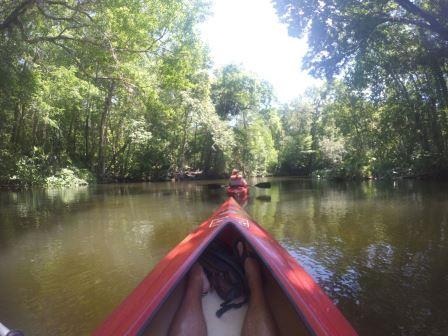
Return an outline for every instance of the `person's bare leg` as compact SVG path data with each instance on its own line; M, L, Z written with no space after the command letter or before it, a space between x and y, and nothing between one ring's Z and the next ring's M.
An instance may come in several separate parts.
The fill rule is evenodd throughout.
M269 308L263 291L263 287L259 263L253 258L249 257L245 259L244 265L250 291L250 297L248 307L242 329L242 336L250 335L267 336L277 335L278 333L276 324Z
M187 336L191 335L198 336L207 336L207 330L202 307L202 293L208 291L209 285L208 281L204 273L202 268L199 264L195 264L190 271L184 296L171 324L168 334L170 336Z

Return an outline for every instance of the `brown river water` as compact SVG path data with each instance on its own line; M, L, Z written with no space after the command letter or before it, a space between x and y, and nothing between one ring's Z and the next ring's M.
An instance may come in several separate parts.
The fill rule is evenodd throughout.
M127 295L165 254L179 242L225 200L224 190L209 191L198 182L107 185L62 190L0 191L0 321L11 328L21 329L27 335L88 335ZM393 181L338 184L309 179L272 179L272 189L252 189L246 211L274 236L305 268L338 306L360 335L448 335L448 184L416 181Z

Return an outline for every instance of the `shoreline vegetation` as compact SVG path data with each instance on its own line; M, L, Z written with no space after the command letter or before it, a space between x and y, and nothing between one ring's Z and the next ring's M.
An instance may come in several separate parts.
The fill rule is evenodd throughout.
M335 0L331 7L323 3L317 10L313 0L275 0L274 4L279 16L289 27L289 34L299 38L307 35L309 48L302 65L312 75L323 80L323 85L299 93L294 101L279 104L271 84L233 63L213 71L209 51L201 40L198 26L210 13L209 5L201 1L171 0L129 0L125 1L83 1L74 6L68 1L11 1L5 3L0 14L0 185L22 187L40 186L55 187L121 181L157 181L198 170L205 176L224 176L234 167L243 171L246 176L310 176L339 180L361 180L371 178L446 178L448 174L448 29L443 2L424 0L417 5L406 0L384 2Z
M111 184L142 183L149 182L153 183L174 182L189 182L210 181L224 179L228 179L227 175L219 175L203 176L199 174L193 177L189 176L182 178L168 177L155 180L129 179L105 179L99 182L95 178L90 172L83 172L83 178L79 177L70 169L64 168L59 175L47 177L42 184L25 185L18 183L0 184L0 190L26 190L31 188L58 189L83 187L91 185L102 184ZM320 179L343 183L344 182L381 181L412 180L443 181L448 181L448 177L445 173L428 174L400 175L395 172L383 176L345 177L336 176L329 172L318 171L306 176L285 175L248 176L252 178L284 178L313 179L318 180Z

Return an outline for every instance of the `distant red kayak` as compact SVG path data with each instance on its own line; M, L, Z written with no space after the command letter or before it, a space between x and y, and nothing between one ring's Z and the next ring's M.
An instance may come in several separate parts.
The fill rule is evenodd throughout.
M233 197L239 199L243 199L247 197L249 193L249 188L248 186L244 187L233 187L229 186L226 188L226 192L229 197Z
M185 279L189 270L213 240L217 239L225 243L239 239L246 241L259 258L263 275L265 295L281 335L325 335L352 336L357 334L350 324L324 292L311 277L283 247L261 227L249 217L233 198L229 198L219 209L166 255L135 289L95 331L93 335L166 335L174 314L177 309L185 288ZM216 310L203 308L210 336L220 327L227 332L230 327L241 330L243 318L237 314L246 314L244 309L235 310L227 316L226 321L206 312ZM203 305L207 304L210 293L203 298Z

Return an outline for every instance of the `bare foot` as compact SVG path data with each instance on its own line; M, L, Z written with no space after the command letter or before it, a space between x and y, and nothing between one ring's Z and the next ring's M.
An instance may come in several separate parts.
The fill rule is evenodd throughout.
M256 259L252 257L246 257L244 261L244 267L249 287L251 294L245 319L243 325L241 335L246 336L256 335L261 336L273 336L278 335L276 323L270 310L263 291L263 285L260 265ZM240 256L244 255L244 248L248 253L249 245L238 242L237 249Z
M198 336L207 336L207 330L203 312L201 295L210 289L210 285L201 265L197 263L192 266L192 267L188 275L188 281L184 296L170 326L168 333L169 336L189 336L193 335Z
M209 292L210 288L210 284L208 279L202 267L199 263L195 263L192 267L189 274L189 281L188 279L189 284L188 287L193 289L191 290L195 290L199 291L200 290L202 295L206 295Z
M256 291L262 290L262 280L261 275L260 266L258 262L255 258L251 257L246 257L244 261L244 267L249 287L251 292ZM238 241L237 248L238 253L241 257L244 253L244 248L246 251L250 251L248 245Z

